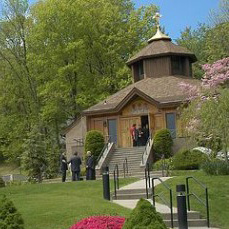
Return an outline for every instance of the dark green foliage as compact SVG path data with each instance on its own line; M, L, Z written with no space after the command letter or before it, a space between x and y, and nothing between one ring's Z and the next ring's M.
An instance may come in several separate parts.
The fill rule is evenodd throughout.
M24 222L20 214L21 213L18 213L12 201L11 201L4 196L0 201L0 229L24 229Z
M161 158L162 154L163 156L164 154L165 158L170 158L168 157L172 156L172 149L173 141L169 130L167 129L160 129L162 130L158 130L155 135L154 138L153 148L156 154L157 158Z
M206 174L209 175L229 175L229 164L228 162L217 159L214 160L205 162L206 163L203 163L201 167Z
M140 199L138 202L136 207L135 208L132 212L129 218L128 217L123 227L123 229L165 229L167 228L163 221L163 220L160 214L156 212L155 207L148 201L144 199Z
M94 130L87 132L85 143L85 154L87 151L91 151L92 154L96 157L98 157L102 150L104 146L104 138L102 133L98 131Z
M45 176L47 179L51 179L57 177L58 174L60 170L60 150L56 147L49 147L47 153L47 168L45 172Z
M42 180L42 176L45 170L46 166L46 161L47 157L45 149L45 143L43 134L41 134L37 128L34 128L28 136L24 143L24 152L22 156L22 164L23 168L27 171L27 174L29 178L29 181L34 182L41 182Z
M5 187L5 183L0 175L0 188Z
M179 170L192 170L199 169L201 164L209 160L208 156L201 152L197 150L189 151L191 150L186 150L176 153L172 159L173 167L173 168Z
M173 168L172 158L167 158L169 159L163 159L159 160L155 163L153 165L153 170L160 171L160 170L164 170L167 177L170 173L170 172Z

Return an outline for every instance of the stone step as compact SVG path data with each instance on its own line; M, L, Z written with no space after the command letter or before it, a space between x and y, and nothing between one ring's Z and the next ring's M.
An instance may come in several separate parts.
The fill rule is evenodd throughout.
M130 156L135 156L133 155L140 157L141 157L143 152L114 152L111 154L111 158L113 156L118 156L127 157L128 158Z
M128 150L134 151L138 150L136 151L140 150L144 150L145 148L145 146L141 146L137 147L125 148L117 148L114 150L119 151L123 151Z
M120 194L115 197L115 195L112 195L112 199L117 200L133 200L137 199L146 198L146 193L144 192L145 193L141 193L127 194Z
M123 164L124 162L124 158L112 158L111 157L110 162L120 163L118 164ZM140 165L141 161L141 158L137 158L133 157L134 158L129 159L127 163L128 164L130 164L132 162L138 162Z
M207 220L205 219L188 219L188 227L202 227L207 226ZM165 223L167 227L171 227L171 221L169 220L163 220ZM176 227L180 226L178 224L178 220L174 220L173 223L175 227Z
M146 150L144 149L140 150L117 150L113 151L112 155L113 154L118 153L123 153L121 154L128 153L138 153L136 154L141 153L142 153Z
M126 157L121 155L117 155L110 158L112 160L117 159L115 160L120 160L121 162L121 159L124 163L125 158ZM142 158L137 155L132 155L131 157L130 155L128 159L127 157L127 162L131 161L132 160L137 160L135 159L140 160L142 160L140 159Z
M195 219L201 219L200 214L199 212L193 211L192 212L188 212L188 220ZM171 220L171 214L169 213L160 213L162 216L163 220ZM173 213L173 219L176 220L178 219L178 217L177 213Z
M142 193L140 194L145 193L146 193L146 190L144 189L120 189L118 190L117 191L117 195L128 194L135 194Z
M141 162L141 160L139 159L132 159L134 160L129 160L127 164L129 165L127 166L136 165L140 166ZM108 162L111 164L117 164L121 166L121 164L122 166L124 162L122 160L118 159L112 159Z

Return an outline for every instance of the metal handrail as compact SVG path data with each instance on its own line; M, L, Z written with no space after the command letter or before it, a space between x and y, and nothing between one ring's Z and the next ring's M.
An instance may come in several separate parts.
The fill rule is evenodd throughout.
M146 192L146 196L147 200L149 196L149 192L148 189L151 187L150 182L150 173L149 164L148 162L145 168L145 178Z
M114 168L113 174L114 178L114 191L115 197L117 200L117 189L119 189L119 171L118 164L116 164Z
M144 155L148 155L147 148L148 144L150 147L150 142L152 138L152 134L151 132L147 140L144 151L143 152L141 158L141 163L144 164Z
M128 169L128 165L127 156L124 160L123 165L123 170L124 177L125 179L127 173L127 176L129 172Z
M173 215L173 206L172 193L172 189L158 177L153 177L152 180L152 192L153 204L155 207L155 197L159 197L162 201L165 204L170 208L171 222L171 228L174 228ZM155 194L155 191L154 180L157 180L155 179L159 180L162 185L169 191L170 199L169 203L159 194Z
M187 196L187 204L188 210L189 212L191 208L190 203L190 196L194 196L200 203L206 207L207 220L207 224L208 228L210 227L210 223L209 206L208 194L208 190L207 186L200 182L199 180L192 176L187 176L189 177L186 177ZM194 193L195 192L190 193L189 186L189 179L192 179L200 186L205 190L205 201L204 201Z
M111 137L109 137L103 148L100 153L97 159L97 164L103 155L106 149L108 149L109 143L111 143Z

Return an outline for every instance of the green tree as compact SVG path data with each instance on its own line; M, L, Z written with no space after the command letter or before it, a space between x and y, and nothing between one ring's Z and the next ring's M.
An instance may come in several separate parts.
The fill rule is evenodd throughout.
M40 1L29 9L27 0L5 0L4 13L0 21L0 66L2 70L0 74L0 135L1 143L0 150L8 160L18 161L25 149L23 145L24 139L28 140L28 136L34 135L33 130L37 128L44 139L38 143L42 144L43 140L46 144L46 158L49 162L47 166L51 165L50 159L55 153L55 158L59 157L58 152L61 147L60 133L63 128L78 116L83 109L94 104L127 85L131 82L130 71L125 63L132 54L139 50L146 41L155 31L153 15L158 9L155 5L135 9L133 3L129 0L103 0L99 1L95 0L74 1L64 0L52 0ZM51 167L46 171L53 171Z
M92 155L93 155L97 158L101 152L103 148L105 143L104 141L104 137L102 133L98 131L94 130L90 130L92 131L87 132L85 143L85 154L87 151L91 151ZM86 154L85 157L87 156Z
M43 177L42 177L45 173L46 166L47 164L46 143L44 137L40 132L38 128L34 128L28 135L24 142L24 151L22 155L22 166L25 171L27 171L27 176L28 174L29 181L36 182L41 182Z
M172 139L170 131L167 129L161 129L156 132L154 137L153 148L156 154L157 158L161 158L163 154L165 158L170 158L168 157L172 156L172 151L173 139Z
M24 222L22 218L20 213L18 212L13 203L13 202L4 196L4 197L0 199L0 228L3 229L24 229Z

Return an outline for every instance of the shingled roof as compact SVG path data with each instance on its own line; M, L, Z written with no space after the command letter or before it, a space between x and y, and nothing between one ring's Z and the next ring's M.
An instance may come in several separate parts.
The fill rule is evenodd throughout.
M165 77L153 78L147 78L130 85L97 104L91 107L83 112L85 115L94 114L110 113L117 112L135 95L142 97L160 107L167 106L173 104L178 104L186 100L188 95L183 93L180 87L180 82L187 83L193 85L200 86L200 81L195 79L181 76L163 76Z
M127 65L130 65L138 61L146 58L150 58L159 56L176 55L188 56L191 58L192 62L195 62L197 60L195 54L191 52L184 47L174 44L168 39L160 39L149 43L149 44L136 54L127 61Z

